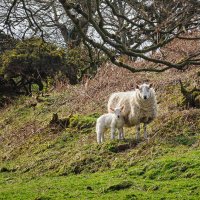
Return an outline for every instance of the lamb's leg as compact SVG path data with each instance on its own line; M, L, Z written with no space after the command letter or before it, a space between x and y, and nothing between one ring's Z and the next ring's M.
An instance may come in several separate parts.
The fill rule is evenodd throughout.
M147 125L148 124L144 123L144 138L147 139L148 139L147 130Z
M121 137L121 133L119 128L118 130L118 138L120 141Z
M115 139L115 128L113 127L111 127L111 140Z
M119 139L124 139L124 135L123 128L119 128L119 130L118 128L119 133L118 137L119 135Z
M136 125L136 140L139 141L140 137L140 124Z

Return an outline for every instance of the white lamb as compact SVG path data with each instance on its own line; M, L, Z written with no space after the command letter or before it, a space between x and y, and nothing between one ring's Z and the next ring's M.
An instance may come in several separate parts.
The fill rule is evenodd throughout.
M131 91L114 93L110 96L108 103L108 112L110 107L114 107L122 105L124 106L123 113L124 118L125 122L125 126L136 126L136 140L140 140L140 123L144 123L144 137L148 140L146 128L147 124L151 122L157 115L157 102L155 92L153 88L152 89L152 84L147 84L143 84L138 86L135 90Z
M117 107L114 109L113 110L111 106L109 110L109 111L113 113L109 113L101 115L97 120L96 127L97 139L97 143L99 143L99 144L104 141L104 133L106 129L111 128L111 139L114 139L115 137L115 129L117 128L119 132L119 136L118 134L119 139L123 139L124 137L123 127L124 125L124 119L122 115L122 111L124 107L123 106L121 107Z

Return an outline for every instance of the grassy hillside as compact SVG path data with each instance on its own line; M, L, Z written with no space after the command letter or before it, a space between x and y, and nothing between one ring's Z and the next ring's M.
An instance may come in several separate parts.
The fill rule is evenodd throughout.
M198 199L200 192L199 186L200 170L200 137L200 114L199 109L186 110L181 106L182 98L178 81L180 78L189 88L199 83L198 68L191 69L183 72L171 71L160 74L152 74L148 73L136 75L121 69L116 70L114 66L101 68L95 78L77 86L57 86L54 91L45 96L41 97L35 108L30 107L32 99L28 97L20 97L12 104L2 109L0 119L0 199L118 199ZM135 128L125 128L126 139L122 141L110 141L108 132L106 143L97 146L95 131L95 121L99 115L106 112L106 103L110 94L115 91L123 91L132 89L135 84L144 81L153 82L157 93L159 105L159 117L149 125L148 130L150 137L149 143L143 139L137 144L135 140ZM50 124L53 113L57 113L60 120L58 124Z

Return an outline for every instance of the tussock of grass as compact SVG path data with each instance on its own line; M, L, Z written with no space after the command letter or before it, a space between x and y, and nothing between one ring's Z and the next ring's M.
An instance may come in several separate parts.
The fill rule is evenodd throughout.
M115 185L109 186L105 191L105 192L116 191L123 190L131 187L132 185L133 184L129 181L126 181L119 183Z

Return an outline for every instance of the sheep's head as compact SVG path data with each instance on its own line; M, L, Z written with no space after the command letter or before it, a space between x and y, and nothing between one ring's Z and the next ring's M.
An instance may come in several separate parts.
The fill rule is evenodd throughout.
M140 98L144 99L145 100L149 99L151 95L151 92L152 84L147 84L143 83L145 84L139 85L138 84L136 88L139 90L139 94Z
M115 114L117 118L120 118L122 116L122 112L124 108L124 106L120 107L117 107L113 109L114 108L110 108L111 111Z

